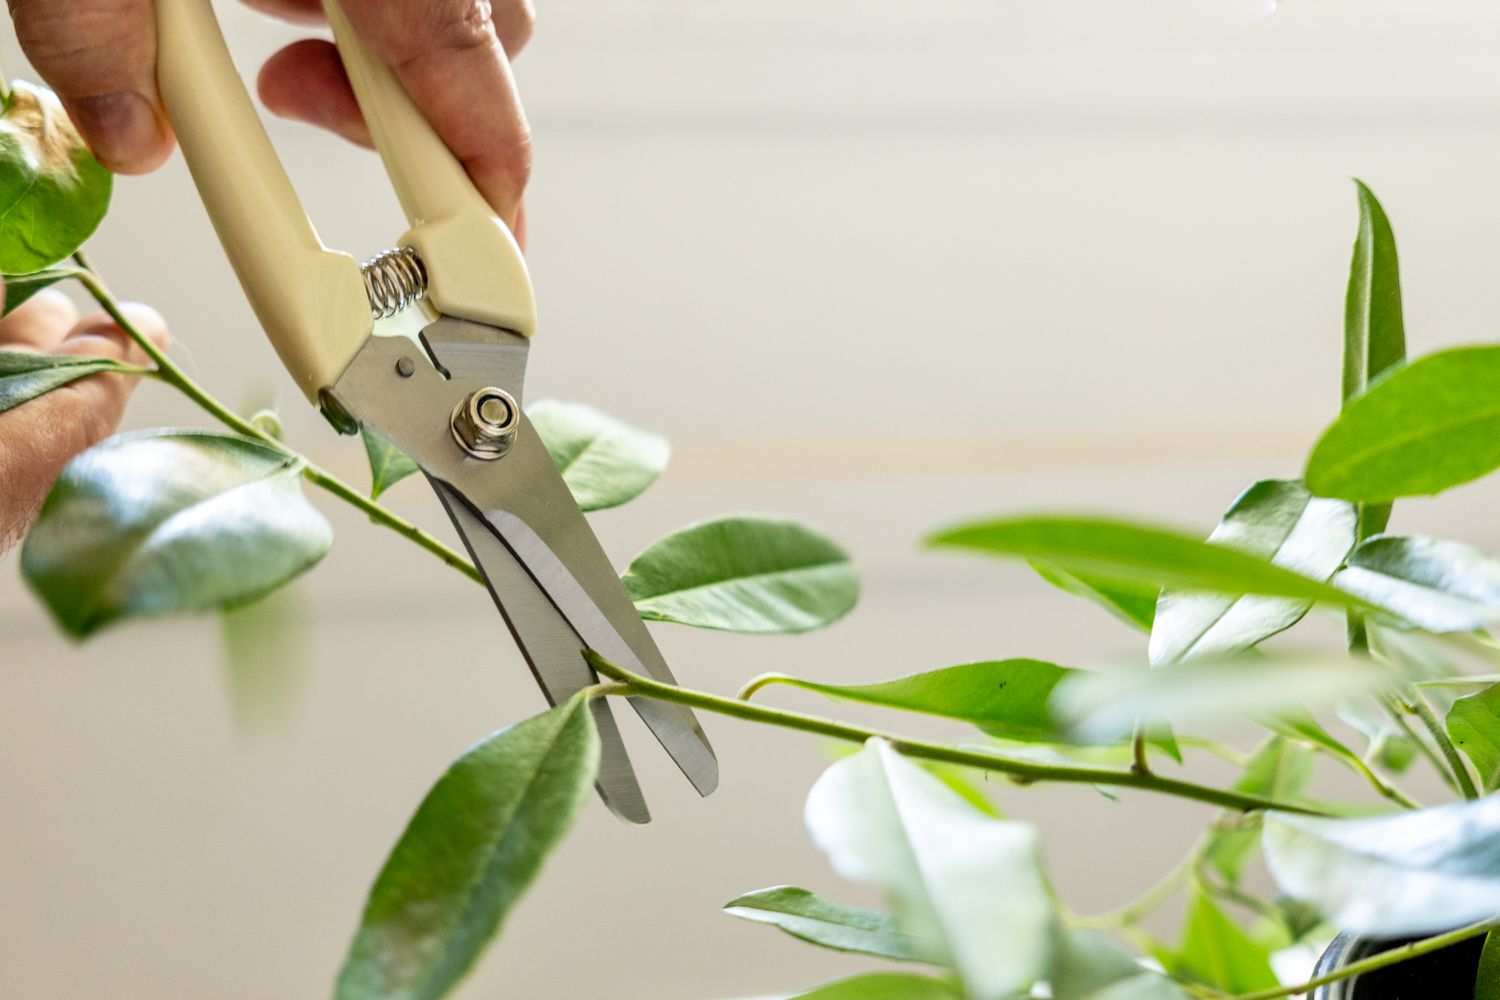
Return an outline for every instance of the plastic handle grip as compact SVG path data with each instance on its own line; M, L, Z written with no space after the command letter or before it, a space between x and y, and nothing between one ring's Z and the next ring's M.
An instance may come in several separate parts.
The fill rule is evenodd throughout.
M415 248L424 260L429 277L428 301L442 313L494 325L529 337L535 330L535 301L524 259L511 231L488 204L389 67L379 60L356 34L336 0L323 0L344 66L387 171L412 228L402 237L402 244Z
M158 78L163 98L191 172L220 239L257 316L289 372L307 397L316 403L319 389L332 385L372 330L372 319L358 263L351 256L325 248L305 214L233 64L209 0L155 0L159 33Z

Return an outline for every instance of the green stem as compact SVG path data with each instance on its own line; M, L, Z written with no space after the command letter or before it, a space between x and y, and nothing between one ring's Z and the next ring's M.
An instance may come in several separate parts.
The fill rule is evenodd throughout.
M1398 700L1388 695L1376 696L1378 701L1395 724L1429 762L1448 787L1456 793L1460 791L1456 779L1439 754L1408 722L1405 711Z
M1146 732L1143 725L1137 722L1132 739L1132 771L1143 776L1152 774L1149 763Z
M1157 775L1100 767L1052 765L1006 757L980 750L931 742L797 712L766 707L754 703L654 681L614 665L590 650L585 653L598 673L628 685L634 695L680 704L735 718L857 743L879 737L905 756L960 765L1008 775L1020 784L1045 781L1141 789L1240 811L1276 810L1307 815L1325 815L1321 811L1252 795L1223 790Z
M1352 963L1333 972L1296 985L1279 987L1236 996L1232 1000L1272 1000L1307 993L1323 985L1356 976L1418 957L1465 941L1494 929L1498 924L1491 920L1431 937Z
M79 267L74 275L112 319L136 342L156 366L155 377L171 385L225 425L243 435L262 442L303 463L302 474L305 479L362 511L376 522L423 548L474 581L482 583L482 577L471 562L415 525L367 497L360 491L323 469L225 406L184 372L155 344L139 330L125 313L82 251L74 255Z
M1443 725L1420 692L1412 691L1413 697L1408 703L1410 711L1420 719L1442 754L1464 798L1471 800L1477 799L1479 795L1467 765L1449 738Z
M1202 849L1201 843L1196 847L1153 885L1131 901L1115 909L1096 916L1078 918L1076 925L1083 928L1098 929L1116 929L1133 926L1144 917L1158 908L1176 893L1192 874Z

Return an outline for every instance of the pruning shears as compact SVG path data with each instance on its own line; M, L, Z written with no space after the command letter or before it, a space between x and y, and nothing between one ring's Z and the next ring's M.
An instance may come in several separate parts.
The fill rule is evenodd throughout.
M536 322L532 285L517 243L391 72L358 39L335 0L324 0L337 45L365 118L411 227L392 249L365 263L323 245L299 201L233 65L210 0L157 0L159 85L195 183L251 305L288 371L307 398L347 433L370 427L410 455L423 471L455 526L549 702L556 704L599 681L582 652L587 648L621 667L670 684L674 679L607 557L522 408L524 375ZM701 795L712 793L718 782L717 758L692 712L682 706L635 697L633 707ZM611 811L632 822L649 822L647 807L606 698L594 698L591 707L603 747L597 789ZM405 337L375 335L374 320L408 307L421 308L427 321L418 343Z

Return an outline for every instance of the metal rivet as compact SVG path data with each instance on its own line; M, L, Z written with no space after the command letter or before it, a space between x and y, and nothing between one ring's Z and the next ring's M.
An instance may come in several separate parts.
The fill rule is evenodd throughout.
M415 366L411 358L407 357L401 357L396 364L396 370L399 375L404 378L409 378L414 374Z

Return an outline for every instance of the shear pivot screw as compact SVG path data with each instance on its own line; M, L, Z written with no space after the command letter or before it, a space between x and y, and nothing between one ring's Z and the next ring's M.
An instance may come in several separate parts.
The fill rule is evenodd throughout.
M397 362L395 367L398 374L404 378L409 378L415 373L415 365L412 359L408 357L402 357Z
M451 428L455 441L470 456L483 460L493 460L502 457L514 443L520 424L521 411L514 398L500 388L487 387L478 390L459 402L452 413Z

